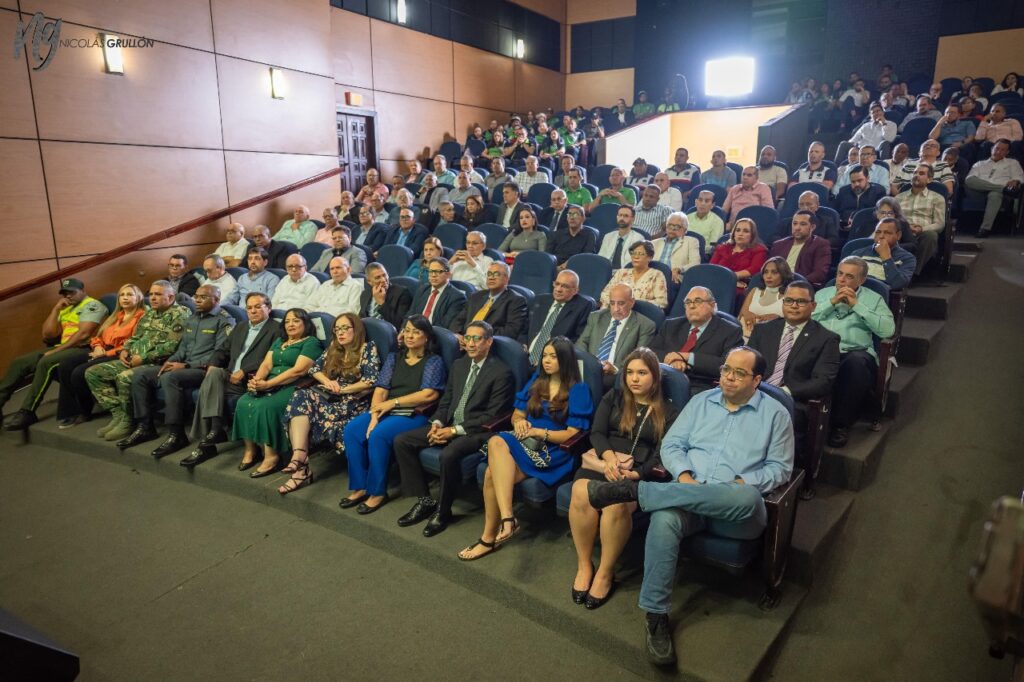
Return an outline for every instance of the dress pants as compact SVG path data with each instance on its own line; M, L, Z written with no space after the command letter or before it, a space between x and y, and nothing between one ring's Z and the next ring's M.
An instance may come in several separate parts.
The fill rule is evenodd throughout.
M200 386L205 374L205 370L196 368L188 368L160 374L160 366L152 365L138 368L133 374L131 381L131 398L134 418L138 420L153 418L153 401L158 387L164 387L164 422L168 425L182 425L184 421L184 410L188 400L185 391Z
M192 440L199 440L213 429L213 419L222 419L226 414L231 412L241 396L247 392L247 379L239 384L234 384L229 381L230 373L225 369L217 367L207 368L206 374L199 387L197 402L195 408L193 421L189 435Z
M938 241L941 231L923 231L915 237L915 249L914 254L917 260L914 275L920 275L924 268L937 252L938 248Z
M348 461L349 490L367 490L371 496L385 495L387 490L388 468L395 438L400 434L427 424L427 418L421 415L403 416L386 415L376 426L367 438L366 431L370 423L371 415L367 412L356 417L346 425L343 434L346 457Z
M842 354L840 366L833 390L833 401L831 413L831 427L848 428L857 420L865 399L875 386L878 368L877 360L869 352L857 350Z
M986 195L986 205L982 222L979 228L981 230L991 230L1003 202L1005 185L994 183L977 176L971 176L966 179L965 183L968 188Z
M8 401L15 390L22 387L31 380L31 385L19 409L34 412L37 408L50 384L57 375L57 368L61 361L70 354L76 354L82 349L73 347L64 349L45 357L43 356L50 348L43 348L24 354L13 359L5 375L0 381L0 408Z
M658 483L641 481L639 485L638 500L640 508L652 513L645 546L644 576L639 599L639 607L649 613L668 614L681 541L689 536L705 530L719 536L740 539L755 539L763 533L767 523L767 513L761 493L753 486L735 483L685 484L676 482Z
M454 497L462 483L461 461L466 457L480 450L492 433L481 433L456 437L443 446L440 456L440 483L438 512L445 517L450 516ZM402 433L394 440L394 452L400 469L402 494L409 497L424 497L430 495L425 473L419 458L420 451L432 446L428 443L427 436L431 426L427 426Z
M58 366L58 381L60 385L57 414L58 420L67 419L72 419L78 416L90 418L95 401L85 380L85 372L92 366L110 361L110 357L89 358L89 351L85 349L80 349L79 353L75 354L67 353Z

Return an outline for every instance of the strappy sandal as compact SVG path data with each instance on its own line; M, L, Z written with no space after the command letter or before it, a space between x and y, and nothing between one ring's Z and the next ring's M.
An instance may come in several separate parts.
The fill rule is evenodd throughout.
M291 478L278 488L278 492L282 496L295 491L309 484L313 481L313 476L309 469L308 462L302 462L299 466L292 474ZM300 473L305 475L299 477Z
M457 555L458 559L462 561L473 561L484 557L496 551L498 547L495 542L488 542L480 538L480 539L461 551ZM484 553L472 556L463 556L463 552L471 551L478 546L482 546L489 550Z
M281 473L288 474L294 474L300 469L300 462L294 457L294 453L299 452L307 453L307 457L302 460L301 465L308 465L308 452L304 449L292 449L293 457L289 463L281 471Z
M508 517L500 519L499 532L499 536L504 527L507 522L511 522L512 528L508 535L503 538L496 537L494 543L496 547L499 547L513 538L520 531L520 525L516 517Z

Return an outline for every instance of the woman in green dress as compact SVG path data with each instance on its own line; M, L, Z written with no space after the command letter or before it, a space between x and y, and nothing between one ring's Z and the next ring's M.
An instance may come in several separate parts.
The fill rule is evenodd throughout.
M243 471L255 465L259 446L263 446L264 454L261 466L249 475L253 478L260 478L276 471L280 463L280 454L289 448L282 418L285 410L295 390L295 382L306 375L322 351L321 342L315 337L313 324L307 312L299 307L287 311L283 324L287 338L275 340L265 358L248 385L248 392L237 402L232 431L232 440L243 439L245 444L244 455L238 469Z

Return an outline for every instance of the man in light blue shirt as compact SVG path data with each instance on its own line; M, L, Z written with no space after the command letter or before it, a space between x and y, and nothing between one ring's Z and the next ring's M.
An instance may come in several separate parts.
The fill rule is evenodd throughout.
M447 168L447 160L442 154L437 154L433 159L433 163L434 173L437 184L446 184L454 187L456 182L457 176L453 171Z
M261 247L253 247L248 250L247 259L248 271L238 278L236 286L223 301L225 304L240 305L250 293L264 293L269 299L273 296L280 278L266 270L269 262L269 253Z
M692 397L665 436L660 450L663 464L673 482L661 483L624 479L612 482L590 481L587 486L591 505L598 509L617 503L635 504L652 513L645 548L644 573L639 606L646 614L648 656L657 664L670 664L676 661L668 615L681 540L704 530L726 537L753 540L763 534L768 518L762 496L791 479L795 447L792 420L785 406L757 389L765 373L766 362L758 351L742 345L729 352L721 369L720 387Z
M310 220L310 213L308 207L300 205L293 211L293 218L285 221L280 230L274 236L274 240L281 242L289 242L300 248L306 244L313 241L317 230L317 225Z

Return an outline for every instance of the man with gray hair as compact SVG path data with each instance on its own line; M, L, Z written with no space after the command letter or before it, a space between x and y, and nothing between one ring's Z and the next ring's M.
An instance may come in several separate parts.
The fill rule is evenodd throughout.
M237 267L245 263L246 255L251 243L245 239L245 226L240 223L234 222L229 224L226 230L226 241L218 246L214 253L222 257L226 267Z
M467 199L471 196L480 197L480 190L476 187L472 185L468 173L464 171L460 171L456 178L455 188L448 193L447 200L455 204L461 205L465 205Z
M235 278L229 273L226 272L226 265L224 259L219 255L215 253L205 257L203 263L203 269L206 276L200 276L201 284L208 284L216 286L219 290L221 299L229 297L237 285Z
M456 251L448 263L452 269L452 279L469 283L479 290L487 288L487 275L488 267L494 260L483 253L486 246L486 236L480 231L470 231L466 236L465 248Z
M611 286L608 306L590 314L583 332L576 344L577 348L593 355L602 363L604 388L609 391L614 385L619 369L624 367L627 356L638 347L648 345L656 330L654 322L633 310L635 301L632 289L626 282Z
M310 312L323 312L335 317L347 312L359 315L360 299L363 289L363 281L350 276L350 267L346 259L340 256L332 258L329 264L329 271L331 279L321 284L309 298L303 308ZM323 330L330 336L331 332L327 329Z
M525 160L525 171L518 173L515 178L515 181L519 186L524 196L527 194L530 187L537 184L551 182L547 174L538 170L539 161L535 155L529 155Z
M469 295L465 306L458 314L452 327L462 345L465 331L473 322L486 321L493 329L495 334L513 339L521 343L525 342L529 317L527 300L515 291L508 288L510 270L506 262L494 261L488 265L486 272L486 287Z
M307 272L307 262L301 254L292 254L287 258L286 265L287 276L279 281L272 297L272 305L273 309L287 310L291 308L304 308L307 303L320 284L317 278Z
M655 260L669 266L672 271L672 279L675 284L679 284L685 271L690 268L701 263L701 257L698 240L693 237L687 236L688 222L687 215L679 210L670 214L666 220L666 236L652 241L655 249Z
M300 204L293 210L293 218L285 221L280 229L275 235L276 240L280 242L290 242L298 248L313 241L317 230L316 224L311 221L309 207Z

